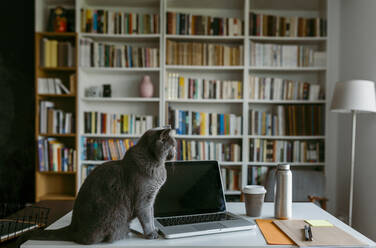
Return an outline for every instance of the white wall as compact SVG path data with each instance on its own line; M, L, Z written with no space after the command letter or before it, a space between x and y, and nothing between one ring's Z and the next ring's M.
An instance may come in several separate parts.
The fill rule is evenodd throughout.
M339 60L339 80L354 79L365 79L376 81L376 0L342 0L340 6L340 35L339 52L338 56ZM358 117L356 142L355 177L353 215L353 226L365 235L376 241L376 127L376 114L360 114ZM338 115L337 156L337 196L336 203L338 215L347 216L348 206L349 179L350 163L351 135L351 115L331 114Z

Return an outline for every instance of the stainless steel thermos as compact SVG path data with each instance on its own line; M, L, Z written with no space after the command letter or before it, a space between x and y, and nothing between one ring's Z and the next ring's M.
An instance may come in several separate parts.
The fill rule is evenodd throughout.
M277 166L275 178L275 183L276 183L274 199L275 203L275 218L280 219L290 219L292 216L292 175L289 164L281 164Z

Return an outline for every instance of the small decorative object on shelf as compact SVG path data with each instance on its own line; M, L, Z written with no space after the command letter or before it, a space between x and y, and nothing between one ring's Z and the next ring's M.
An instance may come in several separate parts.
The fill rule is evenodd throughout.
M85 96L88 97L101 97L102 94L101 89L99 86L90 86L85 89Z
M51 32L67 32L67 23L66 10L62 7L59 6L54 9L51 10L49 19L48 30Z
M36 229L41 228L46 226L50 208L27 206L26 207L22 204L0 203L0 243L4 242L22 235L26 232Z
M145 75L140 83L140 87L139 88L140 92L140 96L150 98L148 97L153 97L154 89L154 88L153 84L150 77L151 76Z
M111 97L112 95L111 85L109 84L104 84L103 87L103 97Z

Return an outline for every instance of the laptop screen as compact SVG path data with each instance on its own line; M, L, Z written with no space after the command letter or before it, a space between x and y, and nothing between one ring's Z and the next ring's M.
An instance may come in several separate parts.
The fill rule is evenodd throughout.
M219 169L217 161L181 161L179 162L166 162L167 180L160 190L158 194L154 205L155 217L165 217L185 215L211 213L225 211L225 201L223 193Z

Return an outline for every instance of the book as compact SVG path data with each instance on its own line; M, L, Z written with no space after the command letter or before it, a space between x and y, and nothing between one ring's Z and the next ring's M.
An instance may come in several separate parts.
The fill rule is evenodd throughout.
M186 13L179 13L167 11L166 16L166 28L167 34L188 35L204 35L227 36L236 36L243 35L244 22L238 18L220 17L206 16L198 15L194 15Z
M165 85L166 97L168 99L242 99L242 82L234 80L216 80L197 78L190 78L181 76L177 73L168 73L168 77Z
M60 109L56 109L54 103L49 101L40 101L40 109L39 118L40 122L39 125L39 129L41 134L71 134L75 132L74 128L75 126L74 121L74 115L70 112L65 112Z
M76 163L76 150L72 148L67 146L54 138L50 138L38 137L38 168L40 172L50 171L57 172L71 172L76 171L77 166Z
M38 87L38 94L54 94L58 95L65 94L71 94L70 90L67 88L61 80L60 78L38 78L38 83L37 81Z
M141 135L146 131L156 126L157 126L158 121L157 117L149 115L122 114L118 113L106 113L94 111L95 112L84 112L84 133L91 134L132 134Z
M80 41L80 46L81 50L80 61L81 66L88 67L116 67L120 68L125 67L129 68L138 67L159 67L159 48L147 48L138 46L130 45L115 45L111 43L103 42L96 42L91 39L87 38L81 38Z
M318 100L323 98L323 94L320 91L320 85L315 83L302 82L291 80L279 78L261 77L250 75L249 78L249 94L248 92L249 99L256 100L308 100L313 101Z
M168 114L169 114L168 118L169 124L172 128L176 130L176 134L181 135L241 135L242 131L242 117L234 114L212 113L173 109L169 106Z
M249 17L249 35L256 36L264 36L287 37L327 37L327 20L323 18L318 17L310 18L295 16L281 16L273 15L262 13L258 13L250 12Z
M81 32L89 33L108 34L159 34L160 32L159 14L155 13L132 13L121 11L115 11L102 9L92 8L80 8Z
M225 191L239 191L242 189L241 170L240 168L230 168L226 167L228 168L221 168L221 176L223 187Z
M186 42L167 40L166 43L166 65L182 65L205 66L239 66L244 64L243 53L244 55L244 50L243 45L231 44L221 44L198 42ZM226 54L226 56L222 55Z

